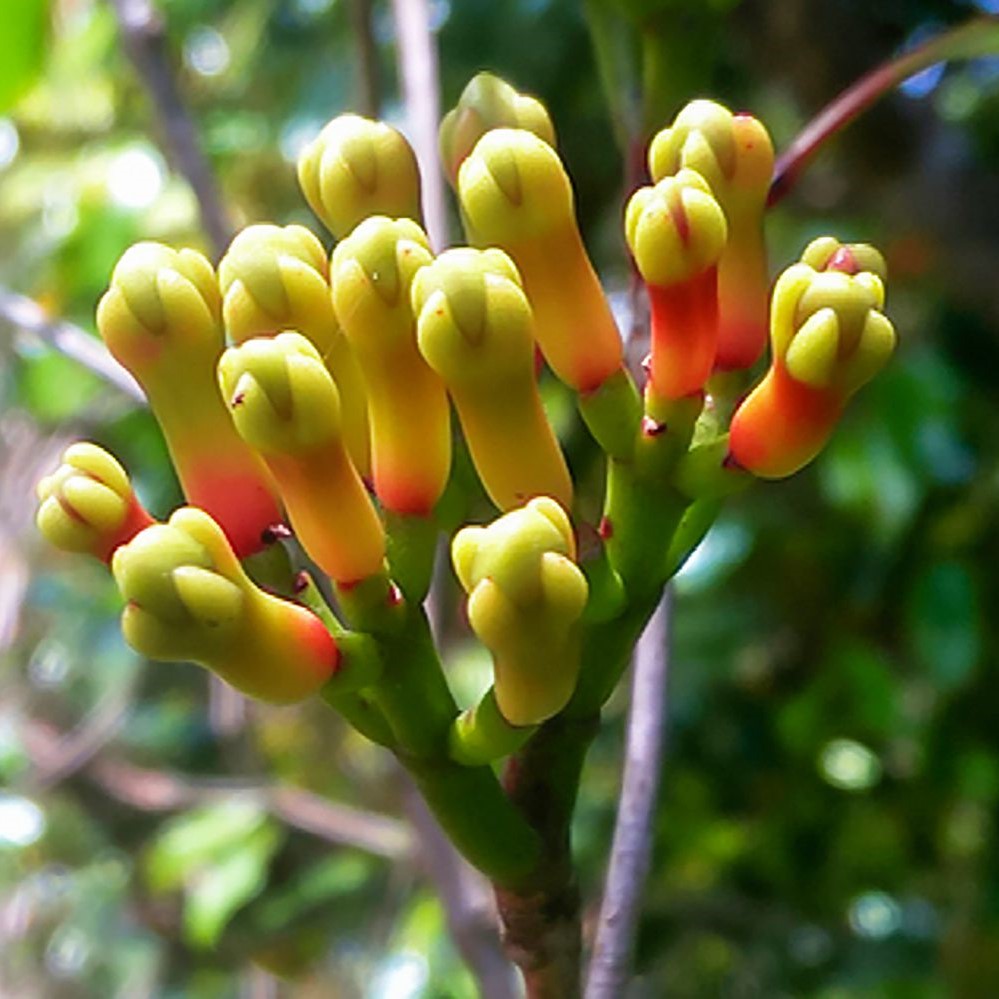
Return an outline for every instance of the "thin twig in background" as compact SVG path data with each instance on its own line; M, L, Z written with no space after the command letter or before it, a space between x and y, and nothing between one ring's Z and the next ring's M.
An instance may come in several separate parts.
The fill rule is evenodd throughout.
M162 144L173 167L187 180L195 194L203 227L216 256L221 256L231 240L233 229L220 194L216 178L202 150L193 119L180 95L168 54L164 21L151 0L111 0L119 25L123 45L135 67L150 98L161 134Z
M513 999L517 995L515 971L503 952L496 928L497 918L491 892L485 879L458 854L410 778L400 769L403 807L418 838L420 860L442 903L453 941L476 980L482 999Z
M636 646L621 793L603 897L585 995L587 999L616 999L624 995L629 976L642 893L651 862L652 834L666 728L671 602L668 589Z
M357 101L359 113L370 118L377 118L381 105L381 83L378 60L378 52L373 30L372 9L372 0L351 0L349 5L352 31L355 43Z
M82 329L62 319L50 318L38 302L0 286L0 318L17 329L29 333L45 344L77 362L136 402L145 405L145 396L135 379L112 358L101 342Z
M438 124L441 117L441 103L437 50L430 24L430 12L427 0L393 0L398 59L404 94L409 133L421 171L422 204L426 229L433 251L438 252L448 244L448 227L443 174L438 163Z
M137 810L151 812L175 811L243 796L261 804L274 816L290 826L335 844L354 847L391 860L404 859L412 855L413 838L405 824L396 819L331 801L304 789L280 786L256 780L197 778L135 765L117 756L102 752L83 762L80 772L98 784L113 798ZM67 737L45 722L31 720L22 729L23 740L36 766L44 773L51 772L64 755Z

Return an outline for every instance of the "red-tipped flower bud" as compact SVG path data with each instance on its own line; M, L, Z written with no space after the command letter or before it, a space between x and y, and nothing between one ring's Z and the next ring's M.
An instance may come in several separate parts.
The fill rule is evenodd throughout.
M734 114L714 101L694 100L681 111L670 128L660 131L649 147L649 167L655 182L684 168L692 169L704 177L722 208L728 223L728 239L718 265L719 305L719 328L716 366L724 371L750 367L762 353L766 340L767 306L769 283L763 225L766 202L774 166L774 150L766 127L750 114Z
M559 157L549 144L529 131L501 128L486 132L460 167L458 179L459 196L475 245L502 247L515 261L536 319L536 337L547 362L560 379L581 393L594 390L622 367L622 344L611 311L577 229L571 183Z
M354 583L381 572L385 548L383 527L343 444L338 390L314 346L298 333L288 332L273 338L258 338L227 350L219 362L219 383L238 432L266 461L277 482L292 526L306 551L330 577L343 584Z
M568 509L572 502L572 482L560 448L542 407L534 372L533 317L514 264L502 250L451 249L417 273L412 290L414 310L418 315L418 341L422 356L443 380L455 405L474 464L490 497L501 510L510 509L537 495L554 496Z
M744 469L764 478L782 478L795 472L813 459L828 440L849 398L884 366L893 351L896 338L891 324L883 314L884 290L881 278L870 271L834 270L817 271L807 263L797 263L782 274L775 287L771 309L772 364L762 381L736 410L730 429L730 455Z
M703 178L692 170L681 170L678 174L636 191L627 205L625 221L626 238L637 265L648 286L651 309L652 335L651 365L649 385L653 394L672 401L700 391L710 374L715 358L717 342L717 263L726 243L727 233L725 217Z
M262 548L264 532L282 519L271 480L264 466L236 434L215 385L215 368L224 346L221 322L221 299L214 271L205 257L188 248L178 252L156 243L139 243L126 252L115 267L110 287L98 306L97 325L110 351L140 382L162 429L187 501L206 510L220 523L241 558Z
M127 473L114 457L95 444L82 442L69 446L63 454L60 467L38 483L37 492L40 503L36 518L37 527L53 546L65 551L89 554L108 563L115 549L129 540L139 531L153 523L153 519L135 497Z
M121 624L126 641L139 653L155 660L198 662L237 688L255 698L276 703L292 703L314 694L337 670L340 656L335 642L317 616L303 607L268 594L254 584L244 572L221 529L207 514L192 507L176 511L167 523L150 526L116 551L111 566L126 605Z
M336 247L332 258L333 300L336 313L361 365L367 390L371 428L372 466L375 492L384 507L398 514L428 515L446 486L451 461L450 416L443 382L421 357L416 343L416 324L409 291L416 273L433 259L425 233L414 221L373 217L362 223Z

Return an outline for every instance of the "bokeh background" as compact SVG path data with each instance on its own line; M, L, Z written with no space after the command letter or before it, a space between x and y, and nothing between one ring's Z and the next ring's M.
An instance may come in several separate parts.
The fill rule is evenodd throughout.
M924 72L835 141L769 221L774 267L786 265L819 232L882 246L890 263L889 309L903 340L896 362L857 400L827 453L794 480L758 487L733 501L677 581L666 767L638 947L636 996L988 997L999 994L999 686L995 621L999 607L999 58ZM102 567L47 551L33 532L32 485L68 441L85 436L110 447L130 469L146 505L164 514L180 500L154 421L128 394L75 359L94 345L56 319L93 332L93 309L119 254L140 237L213 249L148 87L122 43L115 6L102 0L5 0L0 22L0 994L21 997L465 997L513 994L489 930L488 896L449 853L396 767L320 707L266 711L228 695L194 667L141 662L118 635L116 595ZM832 0L431 0L430 11L445 108L475 70L490 68L548 103L576 186L585 236L612 292L629 280L619 225L625 184L621 145L643 122L661 125L691 96L711 95L764 117L781 148L816 110L867 68L995 3ZM159 0L166 60L233 227L262 220L315 224L293 180L296 153L327 119L346 109L375 112L406 128L393 6L383 0ZM614 698L585 774L575 836L587 909L595 912L614 815L626 695ZM485 664L453 614L445 614L448 665L459 690L481 683Z

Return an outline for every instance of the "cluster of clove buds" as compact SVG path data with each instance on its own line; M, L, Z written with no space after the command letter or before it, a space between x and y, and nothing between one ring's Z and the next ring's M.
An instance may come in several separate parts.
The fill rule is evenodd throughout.
M38 527L54 545L108 562L124 601L123 632L130 645L149 659L198 661L253 697L285 704L319 693L361 731L413 762L439 759L473 770L511 753L554 714L597 711L623 670L633 642L663 585L703 537L725 497L754 479L786 477L810 462L827 442L850 397L887 362L896 338L883 313L885 262L872 247L815 239L771 287L763 227L775 155L760 121L703 99L690 102L648 148L651 185L633 192L623 216L626 241L648 292L651 331L644 387L626 367L622 338L577 226L573 192L546 108L491 75L479 74L440 124L440 153L470 245L435 253L421 225L419 171L410 145L389 125L346 114L329 123L299 157L298 176L306 201L336 240L332 253L303 226L252 225L236 236L217 268L197 251L141 242L119 259L96 319L108 351L139 381L163 431L187 504L161 523L137 501L124 468L96 444L75 444L39 486ZM494 687L466 711L454 703L423 613L438 534L457 526L441 500L455 485L453 416L484 492L500 515L490 523L458 529L450 550L472 630L494 657ZM572 395L607 468L602 519L585 530L568 464L539 392L539 358ZM748 375L764 354L769 334L770 364L752 387ZM447 795L424 782L431 803L447 814Z

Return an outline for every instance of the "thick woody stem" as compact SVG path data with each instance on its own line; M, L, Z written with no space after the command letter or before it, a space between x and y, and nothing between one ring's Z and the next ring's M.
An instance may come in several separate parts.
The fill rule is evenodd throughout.
M572 999L580 994L581 937L580 898L571 856L569 829L584 756L598 728L599 718L597 714L575 719L560 715L545 724L523 750L510 760L503 779L506 793L542 839L542 858L526 891L497 890L497 901L503 926L505 950L523 973L529 999Z

